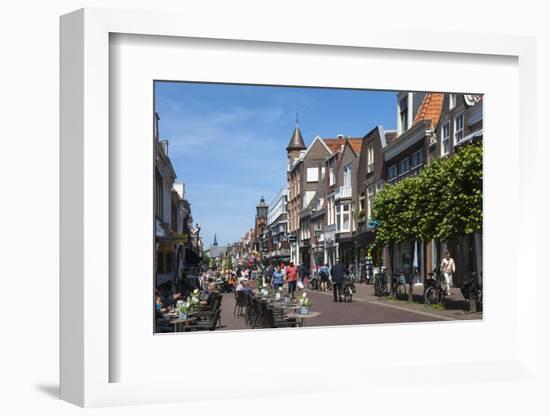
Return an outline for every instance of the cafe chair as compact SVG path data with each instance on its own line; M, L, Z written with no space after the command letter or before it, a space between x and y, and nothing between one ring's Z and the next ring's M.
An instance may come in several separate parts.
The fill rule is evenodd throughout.
M220 321L221 309L217 309L211 317L197 321L198 322L190 324L190 331L203 330L215 331L218 321Z

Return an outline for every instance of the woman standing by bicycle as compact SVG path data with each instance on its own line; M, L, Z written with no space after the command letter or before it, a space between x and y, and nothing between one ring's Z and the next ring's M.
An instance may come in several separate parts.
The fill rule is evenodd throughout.
M451 295L450 287L451 289L453 275L455 271L455 265L454 261L450 256L449 250L446 250L444 259L442 260L441 267L441 271L443 274L446 282L447 290L447 296Z

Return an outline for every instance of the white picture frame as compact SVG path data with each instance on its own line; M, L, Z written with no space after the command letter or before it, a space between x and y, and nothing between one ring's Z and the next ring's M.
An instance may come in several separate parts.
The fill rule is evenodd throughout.
M113 271L110 256L110 229L113 225L110 202L110 172L117 169L110 157L110 37L114 34L224 40L246 43L257 42L275 43L282 49L296 45L305 48L327 47L332 54L365 50L382 51L406 51L410 54L431 54L445 60L459 55L506 57L517 60L519 95L513 113L517 118L518 130L511 133L517 143L523 137L535 137L535 42L533 38L465 32L459 33L407 32L388 23L383 30L343 25L336 31L329 31L310 23L301 28L281 27L274 22L270 24L243 26L236 32L232 23L221 20L210 26L199 19L180 14L96 9L83 9L61 17L61 231L60 286L61 290L60 393L62 399L84 407L181 401L225 397L223 392L199 388L196 383L184 378L175 383L165 384L145 379L113 382L112 366L123 358L112 347L112 340L117 337L110 322L115 288L108 278ZM536 313L537 303L532 296L521 296L533 291L536 284L533 280L529 287L515 287L513 342L492 360L450 360L443 356L433 361L421 360L412 368L370 362L355 369L321 368L302 393L307 394L321 389L328 377L334 380L330 391L351 390L356 384L390 388L397 373L401 383L414 383L417 389L434 382L426 377L418 377L418 372L427 371L441 383L447 383L444 372L452 370L455 382L473 383L506 379L519 382L536 379ZM531 140L529 152L518 145L517 158L517 175L511 183L511 192L518 197L510 209L516 220L518 245L515 259L507 259L511 277L518 273L520 264L523 275L537 276L535 253L528 249L529 242L536 241L536 216L529 208L535 197L528 171L529 158L534 145ZM245 370L256 376L264 371L269 378L267 386L275 386L286 381L288 374L259 367ZM294 332L295 342L323 342L329 332L313 330ZM413 325L397 327L379 326L376 334L392 331L407 336L414 332ZM364 327L350 328L338 332L342 336L364 341ZM261 331L248 339L254 345L264 345L272 334ZM278 392L251 385L248 393L270 396ZM211 333L188 338L196 345L206 342ZM497 326L502 324L489 308L483 314ZM438 328L444 336L460 329L456 326ZM164 337L163 345L180 342L182 338ZM487 295L489 305L505 301L492 299L490 289ZM483 327L463 324L474 331L483 331ZM277 336L288 340L288 332L278 332ZM232 374L221 374L221 378L228 379Z

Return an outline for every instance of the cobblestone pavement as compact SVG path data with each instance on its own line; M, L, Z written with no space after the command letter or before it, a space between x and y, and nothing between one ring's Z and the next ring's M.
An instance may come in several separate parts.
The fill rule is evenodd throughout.
M313 310L321 312L321 316L304 320L305 327L366 324L404 323L482 319L482 313L471 313L464 311L465 303L459 289L453 288L452 293L445 309L436 308L419 303L412 303L405 301L398 301L388 298L379 298L374 296L373 285L357 284L352 303L340 302L333 302L332 292L323 292L306 290L313 303ZM222 330L230 330L249 329L246 325L243 317L233 316L235 303L234 293L224 294L222 306ZM423 290L422 286L416 286L414 290L415 299L420 300Z

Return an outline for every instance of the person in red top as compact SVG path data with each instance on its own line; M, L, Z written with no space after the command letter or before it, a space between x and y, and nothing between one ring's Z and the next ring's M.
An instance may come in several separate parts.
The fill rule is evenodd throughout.
M291 262L287 268L286 275L288 283L288 291L292 298L293 296L294 298L294 292L296 291L297 277L297 270L293 263Z

